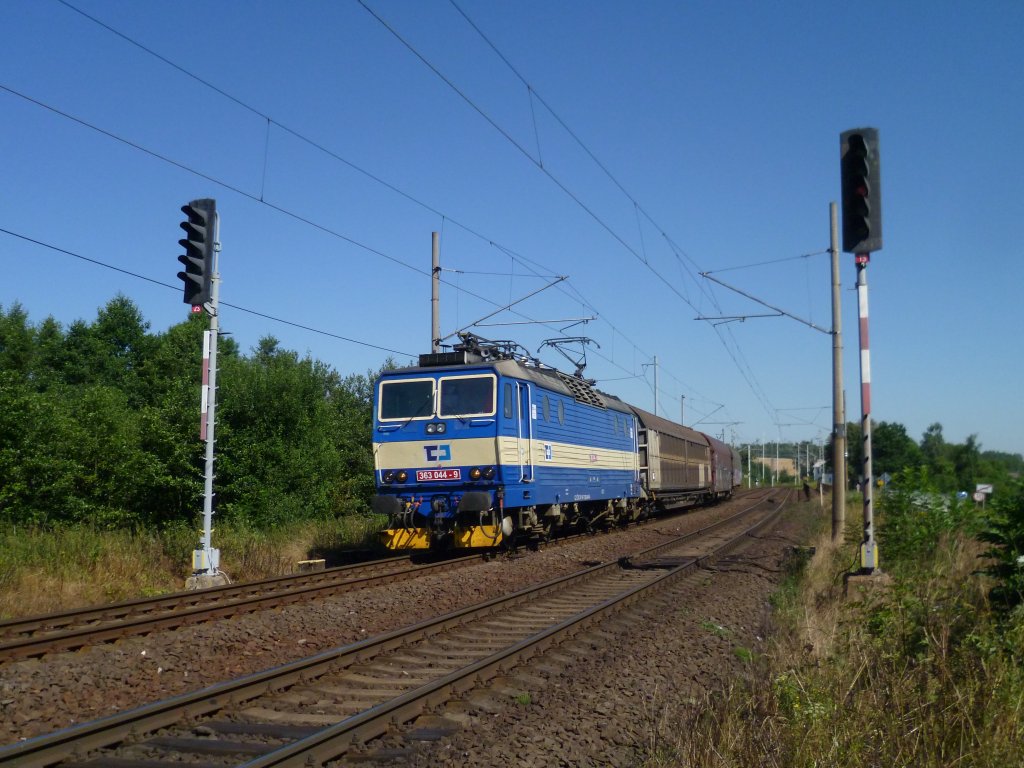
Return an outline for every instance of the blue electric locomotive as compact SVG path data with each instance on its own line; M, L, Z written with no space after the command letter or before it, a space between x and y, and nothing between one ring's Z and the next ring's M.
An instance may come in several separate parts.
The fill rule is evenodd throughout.
M486 343L467 333L454 351L422 355L417 367L387 372L376 383L374 397L374 450L377 491L373 510L389 515L390 525L383 535L385 547L395 549L492 547L506 542L541 539L569 526L583 529L637 520L648 512L647 495L640 482L637 417L629 406L594 389L587 381L544 366L526 356L515 354L515 345L499 342Z

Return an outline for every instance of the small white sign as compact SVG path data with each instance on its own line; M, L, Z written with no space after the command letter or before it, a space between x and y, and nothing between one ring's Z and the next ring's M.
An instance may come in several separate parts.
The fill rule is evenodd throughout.
M993 485L989 484L976 484L976 493L981 494L993 494Z

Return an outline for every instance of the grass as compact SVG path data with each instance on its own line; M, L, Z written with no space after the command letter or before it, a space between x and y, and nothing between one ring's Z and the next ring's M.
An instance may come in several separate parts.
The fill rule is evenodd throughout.
M719 637L727 637L733 634L728 628L718 624L709 619L701 622L701 628Z
M650 725L643 765L647 768L731 766L799 767L896 766L1005 768L1024 764L1024 615L999 620L986 601L990 583L979 574L981 545L964 532L938 535L928 555L904 563L892 562L889 587L844 595L843 576L856 564L859 530L852 528L846 545L834 547L823 533L817 547L818 555L792 575L774 598L776 628L767 652L754 658L748 678L697 703L676 702L666 695Z
M0 532L0 619L53 612L83 606L180 591L191 572L192 551L199 546L200 532L181 526L157 532L104 531L81 526L48 531L13 527ZM221 568L234 581L252 580L293 572L299 560L325 558L329 564L341 561L349 550L372 547L376 533L384 526L376 516L350 515L337 520L307 521L270 532L240 526L218 525L212 534L213 546L221 551Z

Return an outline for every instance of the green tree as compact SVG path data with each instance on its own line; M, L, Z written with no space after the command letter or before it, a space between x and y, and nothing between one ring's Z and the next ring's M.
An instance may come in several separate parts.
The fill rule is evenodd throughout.
M28 316L19 303L15 303L5 312L0 304L0 370L15 372L25 376L30 374L36 346L34 329L28 324Z
M364 467L369 441L368 407L351 391L346 389L337 373L322 363L280 349L276 338L264 337L249 360L240 359L221 367L223 400L219 412L222 491L220 496L223 512L261 525L275 525L303 517L320 517L348 511L359 494L360 483L352 484L352 472ZM353 443L366 446L365 452L353 447ZM364 430L357 439L355 430ZM361 383L353 380L355 390Z
M202 509L205 447L200 438L201 377L203 334L207 323L201 315L190 315L189 319L156 336L140 375L152 404L141 414L145 425L143 448L159 460L159 471L153 474L148 491L148 504L158 512L161 521L190 520ZM237 344L229 338L221 338L218 344L218 355L222 361L237 356Z
M148 335L149 323L144 320L140 311L132 301L120 294L99 311L96 320L90 328L91 341L90 349L95 358L90 362L99 382L122 390L133 407L137 407L149 401L147 395L148 391L139 379L147 357L151 354L154 339Z
M980 445L977 441L977 435L971 434L963 444L953 446L952 453L952 459L957 490L973 492L976 484L980 478L979 473L982 464L981 459Z
M885 473L893 475L906 469L918 466L921 462L920 450L914 440L909 437L904 426L898 423L880 422L873 425L872 431L873 455L873 472L877 477Z
M918 466L921 461L920 451L915 443L907 434L906 429L903 425L896 423L872 421L872 474L877 478L886 473L892 476L906 469ZM851 484L858 483L863 469L863 442L861 424L850 422L847 426L847 442L848 462L847 471Z
M195 314L161 334L152 334L140 311L128 298L119 295L98 311L94 322L76 320L65 330L51 317L35 328L19 305L0 311L0 521L45 525L83 523L113 527L155 526L194 520L202 505L204 446L199 437L202 349L206 319ZM262 338L250 357L241 356L234 341L223 336L219 342L217 511L249 523L270 526L302 518L330 516L367 509L373 490L370 407L374 374L342 376L325 364L283 349L274 337Z
M928 467L932 481L939 490L946 491L954 490L957 484L955 468L952 458L952 450L943 437L943 429L941 423L935 422L929 426L923 435L920 445L924 464Z

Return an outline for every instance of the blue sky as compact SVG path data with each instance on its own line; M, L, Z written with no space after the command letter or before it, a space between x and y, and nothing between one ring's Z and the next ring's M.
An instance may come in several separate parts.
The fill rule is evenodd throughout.
M831 337L783 316L722 323L695 318L758 315L770 310L702 277L701 271L828 330L830 326L829 203L839 199L839 132L875 125L881 133L884 245L868 267L874 419L902 423L915 440L936 420L951 443L976 433L984 449L1022 452L1022 342L1024 123L1024 5L1019 2L788 3L381 0L281 3L10 0L0 5L0 151L4 157L0 305L21 302L33 321L87 319L119 292L133 299L157 332L187 317L177 273L180 206L193 198L216 197L222 225L222 324L247 352L266 334L345 373L376 370L389 354L402 364L430 348L430 232L441 232L441 328L445 336L550 283L554 274L568 279L491 318L477 334L516 341L551 365L570 366L542 341L560 335L592 337L586 373L608 391L652 411L656 370L659 413L737 442L827 439L831 424ZM848 421L860 415L854 257L841 253L845 382ZM154 283L97 266L25 238L142 275Z

